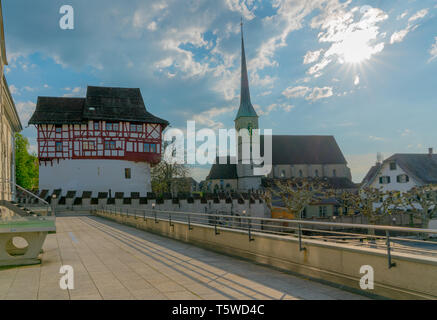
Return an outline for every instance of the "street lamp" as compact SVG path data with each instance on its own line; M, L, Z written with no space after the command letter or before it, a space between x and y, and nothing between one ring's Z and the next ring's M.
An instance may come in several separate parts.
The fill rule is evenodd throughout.
M55 216L55 205L54 201L55 201L57 197L56 194L53 194L52 197L51 206L52 204L52 210L51 215L54 216Z

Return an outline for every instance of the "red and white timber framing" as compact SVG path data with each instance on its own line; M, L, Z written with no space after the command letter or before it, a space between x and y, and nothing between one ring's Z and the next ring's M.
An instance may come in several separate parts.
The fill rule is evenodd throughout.
M162 134L162 124L146 123L118 122L114 121L109 122L101 121L88 121L88 123L80 124L65 124L61 125L47 124L41 124L37 125L38 137L38 153L40 165L53 164L54 161L73 159L103 159L122 160L138 162L146 162L152 165L159 163L161 156Z

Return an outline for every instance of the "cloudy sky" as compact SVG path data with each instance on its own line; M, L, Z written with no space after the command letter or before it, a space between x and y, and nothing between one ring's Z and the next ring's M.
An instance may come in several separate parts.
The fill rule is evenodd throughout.
M272 128L275 134L334 135L347 158L355 181L359 181L376 159L376 153L381 152L387 157L396 152L424 153L429 146L437 149L437 87L437 0L369 0L365 1L337 0L169 0L158 1L138 0L3 0L6 42L9 63L6 76L24 127L32 113L38 96L85 96L86 85L98 85L140 88L149 111L170 121L173 127L184 128L187 120L196 120L198 127L231 128L239 104L240 44L239 22L242 15L245 22L245 39L252 99L259 115L261 128ZM60 7L66 4L73 5L75 16L74 30L63 30L59 27ZM30 127L23 131L32 143L32 150L36 150L35 129ZM208 168L198 168L192 171L196 179L204 178Z

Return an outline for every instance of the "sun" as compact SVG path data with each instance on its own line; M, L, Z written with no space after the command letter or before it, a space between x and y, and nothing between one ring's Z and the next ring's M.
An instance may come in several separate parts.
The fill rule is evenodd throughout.
M373 30L358 30L345 35L341 42L336 43L335 53L339 56L341 61L345 63L354 64L359 64L370 59L375 54L383 50L384 44L380 43L376 45L371 45L371 40L374 39L374 34Z

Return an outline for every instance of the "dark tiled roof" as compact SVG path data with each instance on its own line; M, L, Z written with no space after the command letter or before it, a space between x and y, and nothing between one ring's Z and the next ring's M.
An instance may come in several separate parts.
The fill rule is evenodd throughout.
M85 103L85 98L65 98L43 97L38 97L35 111L29 121L29 124L47 124L80 123L84 122L83 116L83 111Z
M408 174L414 177L420 181L425 184L430 184L437 183L437 155L421 154L395 154L383 162L389 162L394 161Z
M279 165L317 164L347 164L346 160L343 155L334 137L332 136L308 136L286 135L274 135L272 138L272 165ZM220 165L216 159L216 163L212 166L209 174L205 180L216 179L237 179L237 168L236 164ZM261 154L264 155L264 136L261 136ZM228 156L228 164L230 162Z
M85 119L104 120L114 120L127 121L144 122L159 123L164 125L168 125L167 121L160 118L156 117L147 111L139 88L123 88L101 87L88 86L87 93L86 102L83 115Z
M275 165L319 164L348 164L342 153L334 137L332 136L310 136L288 135L274 135L272 138L272 164ZM261 136L261 154L263 154L264 136Z
M100 87L88 86L86 98L38 97L37 105L34 113L29 121L29 124L53 124L76 123L82 123L88 120L125 121L143 122L150 123L158 123L166 126L169 124L166 120L156 117L147 111L141 94L140 89L126 88Z
M236 179L238 178L237 173L237 165L235 164L231 164L230 157L227 157L227 164L220 164L219 162L219 158L216 159L216 163L212 165L209 175L206 178L206 180L219 179Z

